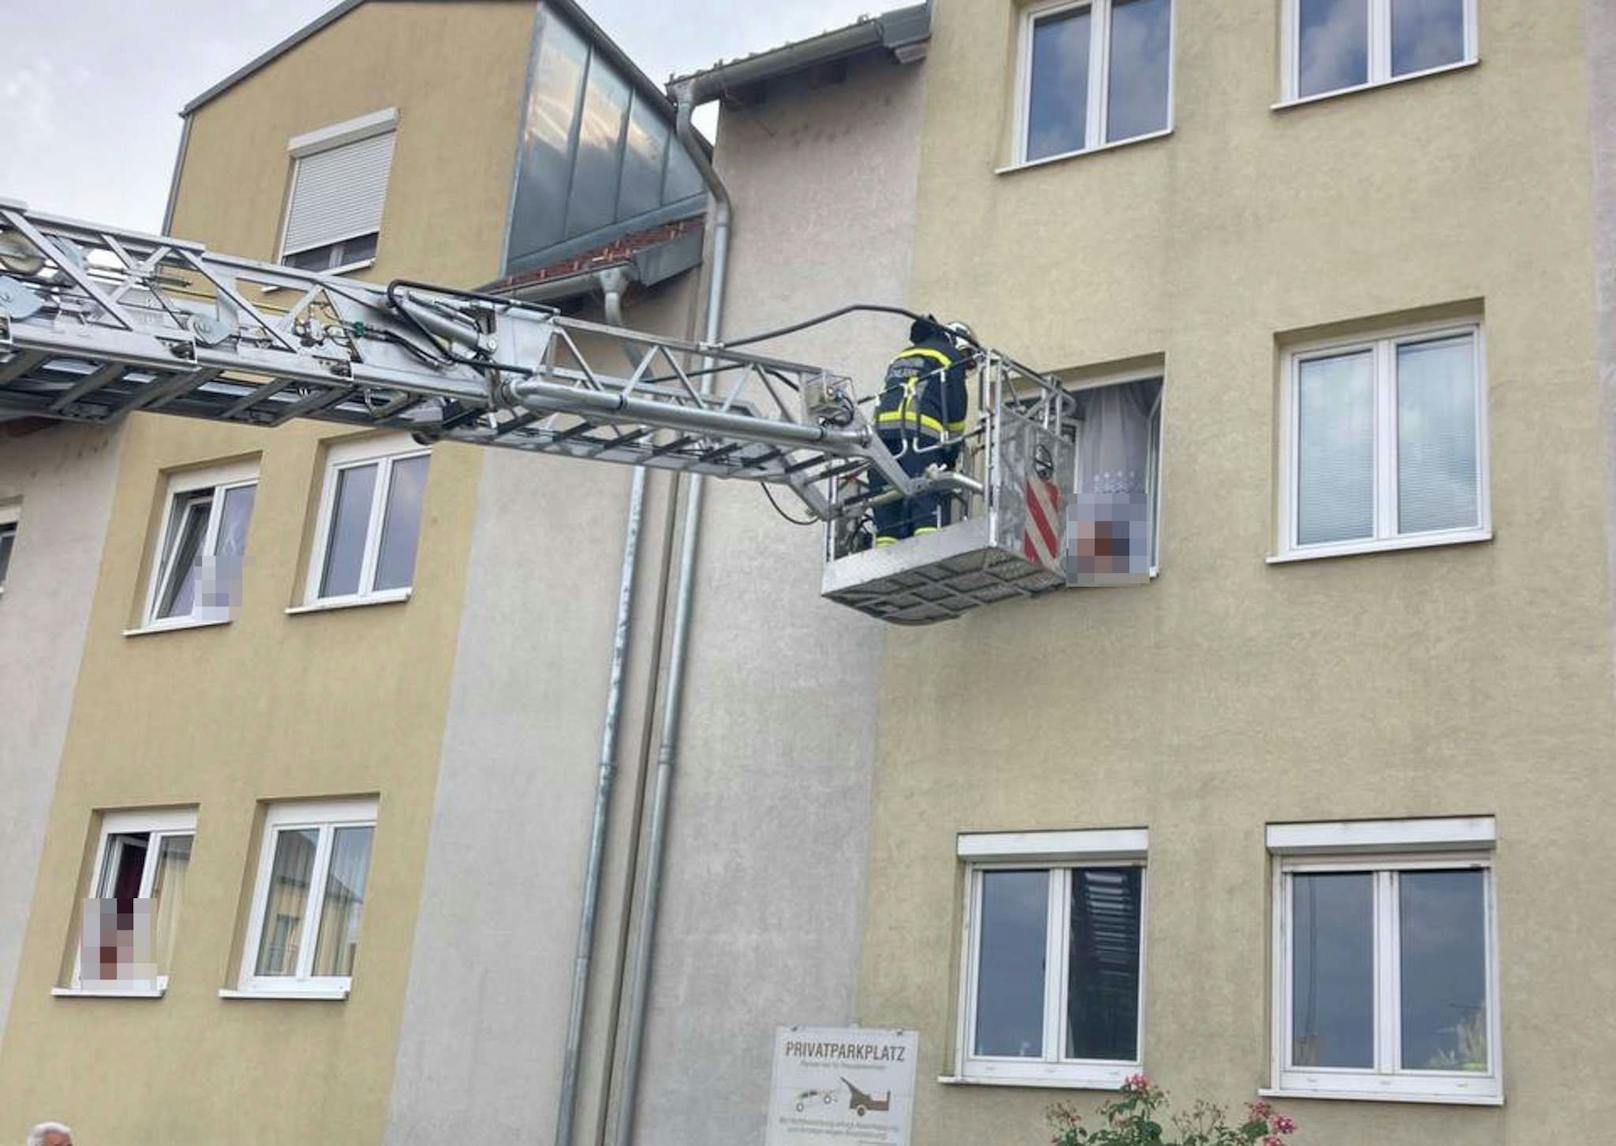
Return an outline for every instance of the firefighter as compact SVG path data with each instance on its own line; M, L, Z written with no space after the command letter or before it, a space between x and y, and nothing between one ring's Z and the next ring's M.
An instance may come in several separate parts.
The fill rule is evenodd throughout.
M974 339L961 323L947 329L929 316L915 320L910 331L910 344L889 365L877 409L876 428L880 438L906 474L919 477L932 464L951 469L956 464L960 448L957 441L942 446L945 435L956 439L966 428L968 394L965 378L975 361L968 344ZM874 507L877 548L936 530L949 523L949 496L936 490ZM871 492L880 492L888 485L878 472L871 470Z

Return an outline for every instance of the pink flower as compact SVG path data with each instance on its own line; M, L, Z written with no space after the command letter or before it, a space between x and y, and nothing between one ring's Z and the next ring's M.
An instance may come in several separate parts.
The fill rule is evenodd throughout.
M1266 1121L1273 1113L1273 1108L1271 1104L1265 1101L1247 1103L1250 1116L1253 1120L1261 1120Z
M1262 1138L1261 1146L1286 1146L1278 1136L1269 1135Z
M1145 1091L1151 1088L1151 1082L1148 1076L1141 1072L1129 1076L1124 1080L1123 1089L1133 1091Z
M1274 1116L1272 1127L1275 1132L1283 1135L1293 1133L1297 1128L1296 1122L1291 1118L1282 1114Z

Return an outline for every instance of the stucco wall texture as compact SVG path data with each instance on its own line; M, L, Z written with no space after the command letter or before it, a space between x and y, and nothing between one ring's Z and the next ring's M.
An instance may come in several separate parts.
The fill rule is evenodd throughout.
M867 1021L919 1028L923 1055L915 1140L931 1146L1040 1141L1043 1111L1059 1092L935 1084L953 1060L959 909L958 831L1145 826L1150 830L1143 1053L1146 1069L1177 1093L1241 1104L1269 1080L1269 821L1494 813L1505 1091L1502 1109L1286 1100L1314 1144L1518 1143L1606 1138L1616 1112L1607 1088L1576 1082L1616 1050L1606 1015L1616 1003L1616 920L1597 908L1609 883L1596 864L1616 798L1607 778L1613 743L1604 456L1595 318L1587 74L1581 6L1483 0L1478 67L1278 111L1278 3L1177 4L1175 130L1170 137L1007 174L1017 11L1012 5L939 0L930 59L913 297L969 319L986 340L1052 370L1162 353L1166 362L1161 577L1148 587L1061 593L886 639L869 898L858 1010ZM1480 544L1274 566L1278 346L1287 332L1459 303L1485 313L1494 541Z
M708 482L695 605L635 1142L650 1144L752 1144L761 1137L776 1023L849 1021L853 1016L881 629L818 599L821 533L782 523L754 487ZM484 466L462 627L387 1141L433 1143L450 1133L495 1138L547 1129L555 1114L619 569L628 472L545 459L489 457ZM837 85L781 85L761 108L725 111L717 162L736 204L725 331L732 336L762 330L857 297L899 302L907 291L922 84L920 72L872 60ZM622 971L622 911L637 781L659 738L643 735L669 481L653 474L646 514L576 1123L582 1141L593 1138L602 1118L613 983ZM904 334L900 325L856 321L766 348L767 352L869 375L880 371ZM631 298L625 317L631 327L685 336L697 321L705 292L691 275L669 289Z
M820 527L793 527L774 514L760 491L741 482L709 482L696 589L679 769L675 784L636 1143L642 1146L752 1146L763 1137L776 1024L848 1023L857 1017L854 994L863 914L882 626L818 597L824 536ZM851 62L845 81L813 86L799 78L772 85L764 102L722 112L716 164L735 200L735 234L722 332L729 338L761 332L853 301L901 302L907 294L925 69L869 57ZM906 323L885 318L845 320L757 347L761 352L850 373L867 393L907 337Z
M0 1133L19 1138L30 1123L49 1116L72 1123L82 1140L159 1144L185 1140L264 1144L320 1139L379 1143L385 1122L482 458L475 451L443 445L433 451L412 597L407 603L287 616L300 599L325 442L341 435L316 425L260 431L136 415L125 432L105 549L0 1067ZM530 3L364 5L196 112L172 228L220 249L272 260L290 167L285 145L292 136L388 106L399 108L399 133L377 261L366 277L413 276L472 286L496 276L533 9ZM235 986L263 801L376 793L380 806L353 994L343 1003L221 1000L218 989ZM197 834L168 993L161 1001L50 997L71 966L74 909L95 843L98 810L182 804L198 806ZM182 467L255 456L261 468L244 572L244 603L231 625L125 638L145 589L166 474Z
M526 1138L554 1124L570 1001L575 945L609 677L631 469L511 453L491 453L484 464L472 533L465 602L432 816L431 836L386 1140L391 1144L438 1143L455 1136L492 1140ZM644 513L616 759L619 768L611 816L577 1125L586 1133L599 1114L612 979L618 972L622 891L642 749L670 475L652 474ZM683 280L626 308L628 325L684 337L690 328L694 282ZM590 360L605 370L623 365L604 355Z
M0 505L17 506L22 517L0 606L0 691L6 715L0 727L0 872L0 1032L4 1029L33 894L35 882L101 557L118 458L119 435L100 428L59 425L18 438L0 438Z

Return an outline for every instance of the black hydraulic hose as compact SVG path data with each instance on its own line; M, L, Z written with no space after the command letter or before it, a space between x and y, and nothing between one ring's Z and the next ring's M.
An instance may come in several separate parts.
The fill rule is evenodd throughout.
M883 313L909 318L913 321L937 320L902 307L882 304L855 303L810 318L788 326L737 339L726 340L722 345L727 348L740 347L785 336L856 312ZM985 349L974 337L955 330L948 330L950 335L968 343L980 351Z

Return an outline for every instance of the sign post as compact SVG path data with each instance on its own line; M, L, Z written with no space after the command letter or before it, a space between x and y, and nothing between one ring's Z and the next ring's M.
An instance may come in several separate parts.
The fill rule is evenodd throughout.
M766 1146L909 1146L912 1117L918 1040L917 1032L866 1028L782 1027L777 1029Z

